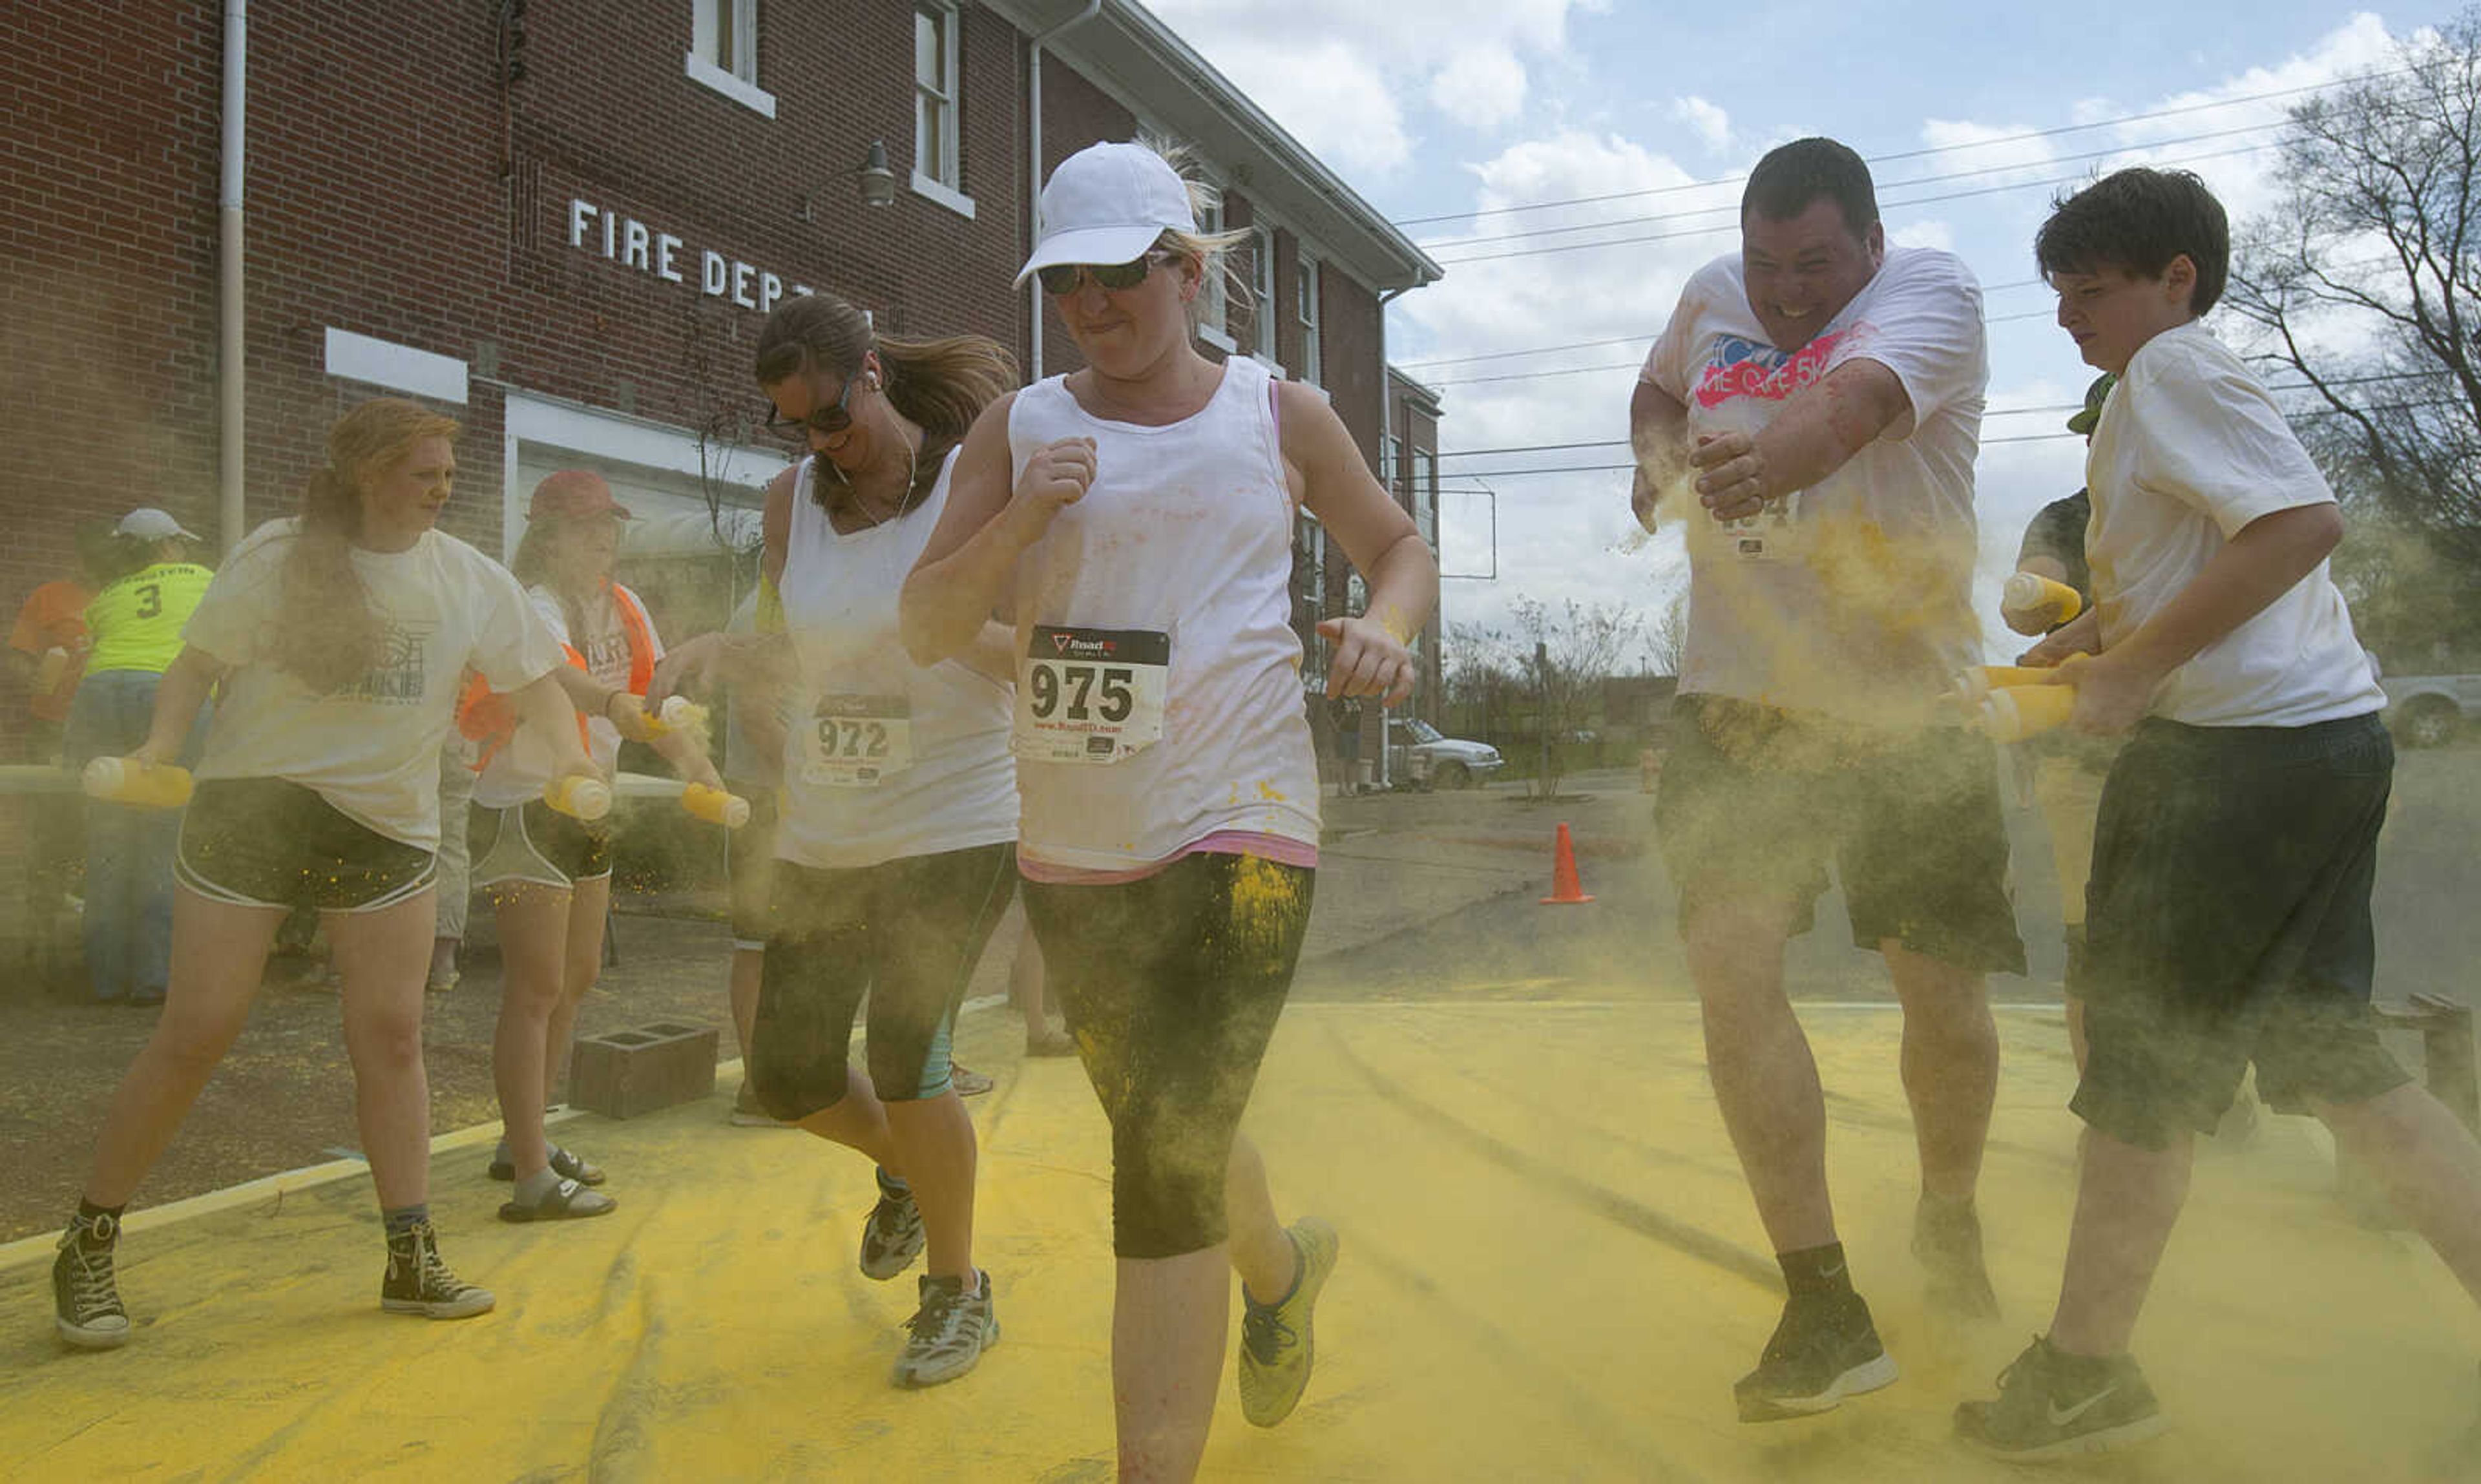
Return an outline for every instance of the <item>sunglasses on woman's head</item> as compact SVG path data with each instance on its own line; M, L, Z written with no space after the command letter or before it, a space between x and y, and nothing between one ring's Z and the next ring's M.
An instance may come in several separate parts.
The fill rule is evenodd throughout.
M1172 261L1172 255L1157 249L1130 262L1113 265L1069 264L1045 266L1035 272L1044 292L1054 296L1064 296L1077 290L1081 276L1089 275L1100 288L1109 291L1120 291L1133 288L1143 282L1158 263Z
M764 424L770 432L806 447L811 436L831 436L843 432L851 426L852 418L848 405L853 390L862 380L862 374L858 371L846 378L842 392L831 405L814 411L802 419L785 418L771 406Z

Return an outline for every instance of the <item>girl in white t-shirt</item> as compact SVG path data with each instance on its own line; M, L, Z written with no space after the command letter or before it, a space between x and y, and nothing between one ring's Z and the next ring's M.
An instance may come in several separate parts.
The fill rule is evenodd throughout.
M1236 355L1217 366L1195 349L1191 316L1226 240L1200 236L1190 188L1160 153L1142 144L1101 143L1061 164L1040 196L1041 234L1029 263L1087 368L1002 398L977 423L958 460L953 499L903 594L905 645L926 662L965 651L996 611L1014 618L1019 661L1013 733L1022 800L1019 850L1031 921L1112 1130L1116 1306L1112 1360L1122 1476L1181 1479L1193 1475L1207 1437L1228 1313L1228 1266L1241 1274L1247 1306L1238 1379L1246 1418L1270 1426L1292 1411L1310 1373L1312 1306L1337 1254L1336 1235L1320 1221L1279 1224L1261 1162L1237 1125L1286 995L1306 924L1316 858L1319 794L1291 616L1292 536L1299 510L1312 510L1370 581L1369 615L1326 619L1327 694L1404 698L1414 678L1406 642L1435 603L1437 567L1408 514L1389 498L1321 393Z
M809 454L769 486L763 572L779 595L784 634L692 638L659 672L656 686L721 658L744 672L773 670L784 687L786 726L770 915L744 1067L757 1103L768 1114L866 1154L878 1163L879 1200L863 1228L859 1265L871 1279L895 1279L927 1249L909 1338L893 1369L897 1386L927 1387L963 1376L998 1337L990 1277L973 1262L976 1141L948 1052L953 1017L1013 888L1017 803L1009 747L1010 674L1006 631L995 625L962 656L918 666L898 638L898 592L949 501L956 448L981 408L1015 379L1011 358L982 336L918 341L876 336L859 309L818 293L776 307L759 337L754 377L775 408L774 427ZM868 998L867 1071L847 1065L854 1018Z
M163 1018L115 1095L76 1219L62 1239L53 1276L58 1328L69 1344L97 1349L125 1343L130 1328L115 1287L113 1255L121 1211L243 1027L276 928L297 900L321 906L343 982L343 1025L355 1074L359 1132L384 1213L388 1258L381 1292L383 1311L452 1319L489 1310L493 1295L456 1277L439 1258L427 1209L430 1106L420 1041L425 976L434 925L438 754L453 718L458 678L469 665L514 696L521 715L565 721L568 701L548 675L561 662L557 644L508 570L432 527L451 491L456 424L409 402L386 398L357 405L335 424L298 517L269 523L244 541L220 571L184 630L185 647L163 675L150 736L134 756L149 767L172 758L210 690L222 689L180 841L171 969ZM555 775L585 774L591 767L571 736L554 749Z
M529 726L491 726L496 707L470 692L462 722L483 748L467 826L472 883L491 894L504 961L502 1006L494 1034L493 1064L505 1133L487 1173L516 1186L499 1214L515 1223L608 1214L617 1203L596 1189L607 1178L599 1167L547 1140L543 1112L569 1054L579 1003L600 976L613 864L608 821L583 821L552 808L543 798L552 775L550 741ZM559 728L562 738L583 741L598 772L611 776L622 739L649 741L688 782L719 789L722 783L690 732L651 732L640 702L664 650L641 600L613 578L626 510L614 501L605 479L589 471L561 471L545 478L531 495L527 529L511 562L533 607L561 646L568 663L554 673L577 712Z

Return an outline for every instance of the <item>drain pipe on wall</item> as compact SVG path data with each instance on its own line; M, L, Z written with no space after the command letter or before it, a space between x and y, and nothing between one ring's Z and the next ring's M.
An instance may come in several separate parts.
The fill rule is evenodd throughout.
M1034 212L1043 179L1043 136L1041 72L1043 49L1048 42L1098 14L1103 0L1088 0L1080 13L1033 36L1029 44L1029 115L1030 159L1027 250L1030 256L1034 239ZM1044 306L1038 278L1029 280L1030 317L1030 352L1029 382L1040 380L1044 375Z
M222 551L228 555L246 534L244 484L245 408L244 174L246 152L248 0L223 0L218 314L219 536Z

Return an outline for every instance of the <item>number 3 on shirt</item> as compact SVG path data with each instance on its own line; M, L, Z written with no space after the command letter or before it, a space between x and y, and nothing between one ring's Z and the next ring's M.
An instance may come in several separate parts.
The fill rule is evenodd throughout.
M1074 764L1110 764L1138 752L1162 740L1168 678L1169 636L1157 631L1122 631L1036 625L1020 664L1011 746L1017 756L1031 761Z

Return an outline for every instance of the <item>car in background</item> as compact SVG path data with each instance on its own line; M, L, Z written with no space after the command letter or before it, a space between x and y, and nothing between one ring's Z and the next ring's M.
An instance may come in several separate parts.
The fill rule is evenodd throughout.
M2383 717L2391 731L2409 746L2437 746L2451 741L2468 724L2481 719L2481 674L2393 677L2382 676L2380 683L2389 702Z
M1389 778L1400 784L1459 789L1471 786L1506 766L1503 757L1489 744L1445 737L1436 728L1418 718L1391 718L1388 723Z

